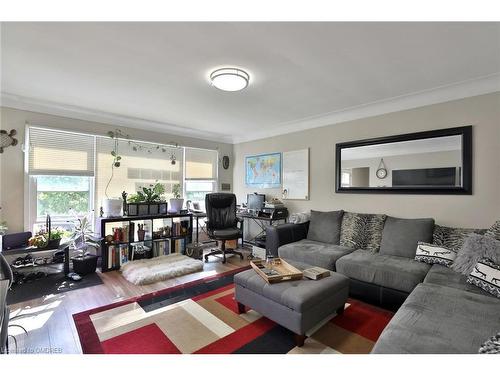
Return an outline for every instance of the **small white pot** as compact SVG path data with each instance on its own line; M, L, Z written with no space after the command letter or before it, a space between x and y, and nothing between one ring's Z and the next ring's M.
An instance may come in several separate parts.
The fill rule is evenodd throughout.
M168 211L171 212L179 212L182 208L184 203L184 199L181 199L171 198L169 202L169 206Z
M103 199L103 208L104 216L107 217L117 217L122 216L123 200L119 198L105 198L107 199Z

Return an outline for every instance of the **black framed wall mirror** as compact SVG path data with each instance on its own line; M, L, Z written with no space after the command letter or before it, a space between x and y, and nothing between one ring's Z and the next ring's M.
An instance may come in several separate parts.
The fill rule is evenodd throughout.
M472 194L472 126L460 127L413 133L341 143L336 144L336 163L335 184L337 193L371 193L404 194Z

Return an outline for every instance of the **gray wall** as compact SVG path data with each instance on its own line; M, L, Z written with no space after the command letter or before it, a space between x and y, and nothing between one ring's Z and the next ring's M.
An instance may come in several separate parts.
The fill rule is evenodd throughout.
M234 150L234 189L239 202L246 201L246 194L257 189L244 186L244 156L254 154L278 151L289 151L310 147L310 201L285 201L291 212L342 209L355 212L384 213L400 217L434 217L439 224L454 226L477 227L488 227L500 217L500 92L490 94L353 121L332 125L235 145ZM334 151L336 143L383 136L460 126L473 125L474 170L473 175L473 195L468 196L452 195L339 194L334 193L334 170L335 160ZM259 192L281 198L281 189L263 189Z
M0 219L7 221L10 232L23 230L24 224L24 154L21 147L24 141L25 123L28 122L34 125L41 125L56 128L105 135L108 131L119 128L129 135L133 139L161 143L167 143L176 142L183 146L213 149L219 148L219 158L229 154L231 161L229 170L224 170L219 160L219 189L222 182L232 183L232 170L233 160L232 155L233 145L214 142L201 139L177 136L160 133L128 128L118 127L114 125L91 122L56 116L2 107L0 111L0 128L5 130L16 129L18 133L16 137L20 144L15 147L6 148L0 158L0 208Z

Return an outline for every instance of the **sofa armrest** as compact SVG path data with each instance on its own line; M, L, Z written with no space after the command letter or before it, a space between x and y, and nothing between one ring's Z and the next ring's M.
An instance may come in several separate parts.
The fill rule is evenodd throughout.
M284 224L276 226L269 226L266 230L266 253L273 256L278 257L278 248L283 245L301 240L306 238L309 226L309 222L298 224Z

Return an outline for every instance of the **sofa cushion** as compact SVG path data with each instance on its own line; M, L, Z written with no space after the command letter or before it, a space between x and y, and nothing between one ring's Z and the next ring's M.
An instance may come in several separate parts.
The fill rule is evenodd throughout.
M419 241L417 245L415 260L426 263L431 264L441 264L445 266L451 266L457 254L454 250L445 248L440 246Z
M480 288L498 298L500 298L500 266L487 258L481 258L475 266L472 272L467 278L467 282L471 284L475 285Z
M467 291L472 293L491 296L490 294L474 285L467 283L467 276L461 274L445 266L434 264L429 271L424 279L424 283L428 283L437 285L450 287L461 290Z
M494 336L490 337L484 344L482 344L478 352L480 354L500 354L500 332Z
M462 246L467 236L472 233L484 234L486 231L486 229L459 228L441 226L436 224L434 227L432 243L436 245L453 251L458 252Z
M340 245L353 248L354 249L363 249L375 252L379 251L386 215L372 214L365 214L345 212L342 219L340 238Z
M490 236L500 241L500 220L498 220L484 233L488 236Z
M336 211L324 212L311 210L311 214L308 234L307 239L315 241L339 245L340 237L340 230L342 221L343 211Z
M372 253L365 250L357 250L352 253L344 256L336 261L336 271L353 279L389 288L408 293L412 291L416 285L422 282L431 266L427 264L403 257L399 257Z
M353 249L336 245L304 239L302 240L284 245L278 248L279 257L289 260L301 262L320 267L332 270L335 270L335 262L341 257L352 252Z
M423 354L456 353L477 353L482 343L488 338L496 334L500 325L500 300L486 296L448 287L431 284L419 284L408 297L381 334L371 353L419 353Z
M495 240L493 236L486 235L481 235L473 233L466 238L462 247L457 254L457 256L451 268L457 272L459 272L467 276L471 273L474 267L480 259L484 257L490 259L495 263L500 264L500 241Z
M434 225L434 219L429 218L419 219L403 219L388 216L385 222L380 249L380 253L386 255L391 255L409 258L414 258L416 253L417 245L418 241L430 243L432 240Z

